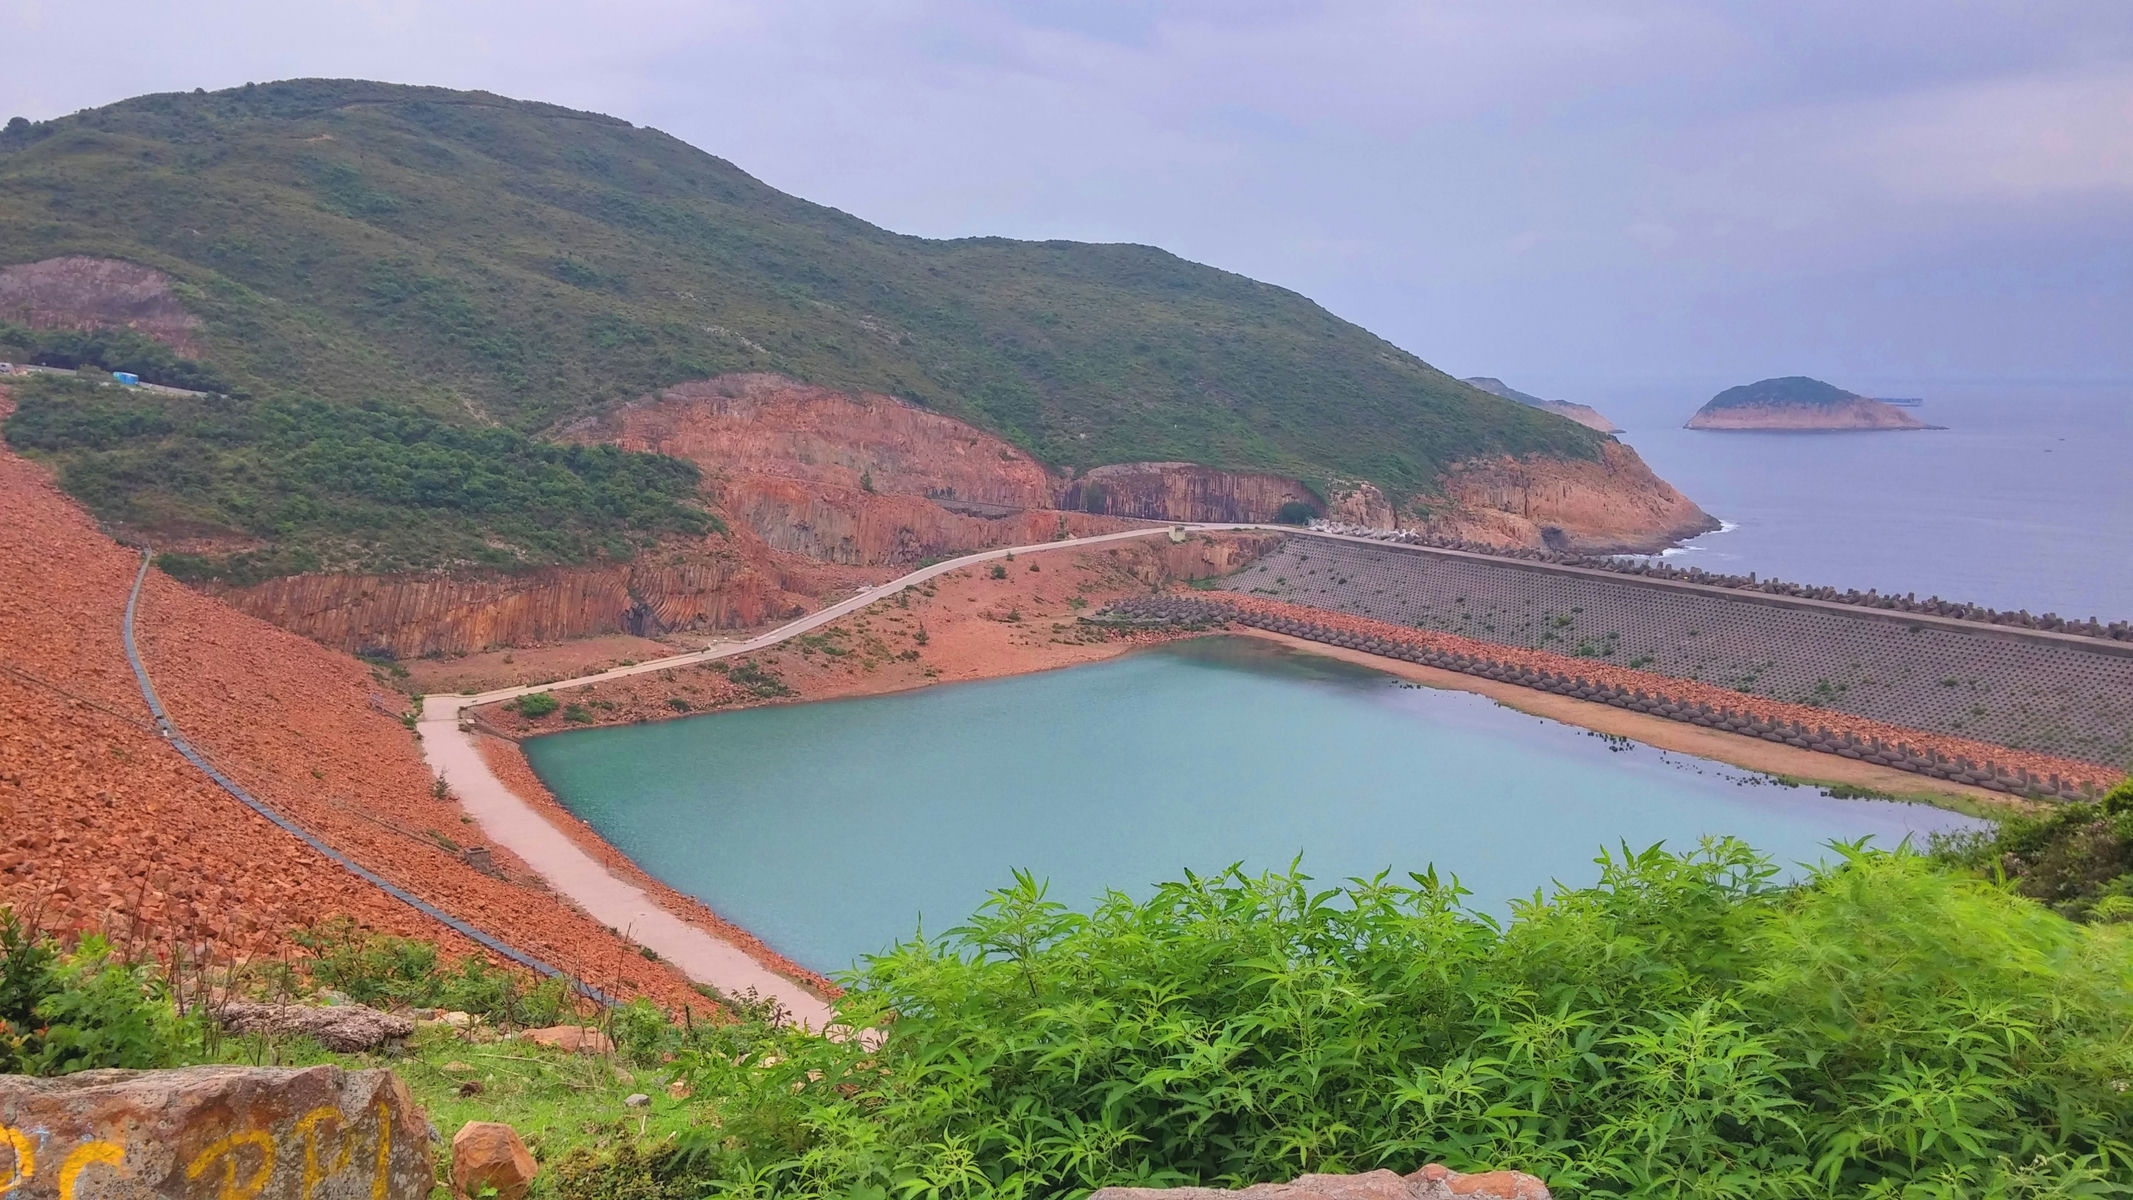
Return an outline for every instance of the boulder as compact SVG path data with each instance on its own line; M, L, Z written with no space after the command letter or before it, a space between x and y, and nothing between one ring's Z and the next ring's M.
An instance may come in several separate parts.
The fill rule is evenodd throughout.
M402 1082L387 1070L344 1071L337 1067L279 1068L207 1066L159 1071L94 1070L54 1079L0 1075L0 1191L10 1200L60 1200L80 1196L242 1196L262 1200L426 1200L433 1182L429 1124Z
M228 1001L216 1009L214 1015L223 1027L236 1034L301 1035L313 1037L328 1049L339 1052L371 1051L394 1039L407 1037L415 1031L414 1020L358 1004L319 1007Z
M468 1122L452 1139L451 1181L454 1193L462 1200L472 1200L483 1195L486 1189L494 1189L495 1200L521 1200L537 1173L537 1165L518 1134L510 1125L496 1122Z
M1286 1184L1264 1183L1238 1190L1192 1187L1169 1189L1110 1187L1095 1191L1089 1200L1453 1200L1462 1196L1491 1200L1551 1200L1548 1189L1538 1178L1511 1170L1472 1174L1454 1172L1440 1164L1431 1164L1405 1177L1384 1169L1350 1175L1308 1174Z
M520 1039L545 1047L586 1054L611 1054L615 1046L606 1034L591 1026L563 1025L527 1030L517 1035Z

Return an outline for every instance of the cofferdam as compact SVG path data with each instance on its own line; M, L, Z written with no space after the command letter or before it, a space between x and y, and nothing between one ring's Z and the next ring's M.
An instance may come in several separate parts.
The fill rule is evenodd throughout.
M1897 726L2125 769L2133 766L2133 645L1742 593L1557 566L1422 548L1299 535L1221 583L1224 589L1520 649L1538 650L1715 686L1741 694L1865 717Z

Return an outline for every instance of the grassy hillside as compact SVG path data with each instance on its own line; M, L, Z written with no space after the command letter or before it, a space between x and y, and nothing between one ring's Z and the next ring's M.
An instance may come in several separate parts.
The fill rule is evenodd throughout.
M1734 387L1716 394L1704 407L1706 411L1744 407L1783 406L1834 406L1858 399L1857 395L1822 381L1806 377L1780 377Z
M1467 386L1298 295L1143 246L906 238L768 188L729 164L660 133L611 118L480 94L349 81L298 81L217 92L149 96L0 134L0 259L19 263L72 253L123 258L161 269L182 281L183 302L204 320L203 367L240 388L349 404L376 399L416 406L452 422L539 432L604 403L689 378L737 370L774 370L822 385L885 390L990 428L1059 467L1159 458L1373 480L1398 497L1425 487L1445 462L1484 452L1595 456L1598 436Z

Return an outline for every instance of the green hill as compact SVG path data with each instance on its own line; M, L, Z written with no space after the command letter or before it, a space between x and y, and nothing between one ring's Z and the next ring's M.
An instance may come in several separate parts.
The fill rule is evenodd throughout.
M1494 452L1595 458L1602 437L1470 387L1294 293L1142 246L905 237L785 194L674 138L612 118L483 94L350 81L296 81L209 93L152 95L0 133L0 266L74 254L130 260L173 276L183 305L203 321L186 375L260 398L406 409L454 424L540 434L605 404L690 378L761 369L828 386L885 391L994 430L1057 468L1155 459L1373 481L1398 500L1425 490L1448 462Z
M1706 411L1732 408L1778 406L1832 407L1859 399L1858 395L1813 378L1796 376L1772 378L1730 388L1715 395L1704 407Z

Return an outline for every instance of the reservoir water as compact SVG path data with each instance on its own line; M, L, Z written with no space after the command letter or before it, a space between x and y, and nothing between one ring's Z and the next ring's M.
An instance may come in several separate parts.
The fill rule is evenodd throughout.
M957 924L1021 867L1050 882L1053 898L1082 906L1110 887L1141 895L1154 883L1241 862L1252 869L1283 868L1296 858L1320 881L1435 866L1472 888L1476 905L1496 909L1551 883L1590 884L1603 846L1692 848L1704 835L1738 835L1787 865L1824 858L1828 841L1873 836L1880 845L1973 822L1927 806L1840 799L1527 716L1471 694L1411 687L1380 673L1244 638L1216 636L1078 668L874 698L764 708L547 736L525 743L530 762L559 799L641 866L810 968L833 973L923 928L935 934Z

